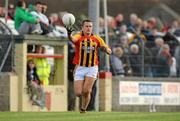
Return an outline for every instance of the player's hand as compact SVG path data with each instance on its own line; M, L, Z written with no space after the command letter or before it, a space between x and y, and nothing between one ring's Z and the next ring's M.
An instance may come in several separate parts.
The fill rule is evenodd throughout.
M110 55L112 52L113 51L109 48L106 48L106 53Z
M68 36L70 36L74 30L73 28L69 26L65 26L66 30L67 30Z

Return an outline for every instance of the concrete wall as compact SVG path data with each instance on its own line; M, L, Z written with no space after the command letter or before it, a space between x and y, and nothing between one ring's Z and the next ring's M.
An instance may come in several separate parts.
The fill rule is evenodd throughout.
M112 74L109 72L100 72L99 75L99 110L102 111L112 111Z
M16 75L12 73L0 73L0 111L17 111L18 109L18 79Z

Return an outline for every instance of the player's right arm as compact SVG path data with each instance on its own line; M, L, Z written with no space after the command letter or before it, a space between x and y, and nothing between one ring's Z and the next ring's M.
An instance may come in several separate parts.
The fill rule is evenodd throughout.
M76 34L72 36L72 32L75 31L70 27L65 27L67 31L68 37L68 39L74 43L76 43L80 37L80 34Z
M71 40L74 44L75 43L77 42L79 37L77 36L79 35L74 35L73 37L70 33L70 36L68 33L68 37L70 41Z

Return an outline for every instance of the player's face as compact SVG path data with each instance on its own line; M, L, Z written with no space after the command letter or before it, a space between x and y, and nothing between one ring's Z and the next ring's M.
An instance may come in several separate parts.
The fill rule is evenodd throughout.
M92 26L93 28L92 22L85 22L83 26L82 25L82 30L86 36L87 34L89 37L92 33Z

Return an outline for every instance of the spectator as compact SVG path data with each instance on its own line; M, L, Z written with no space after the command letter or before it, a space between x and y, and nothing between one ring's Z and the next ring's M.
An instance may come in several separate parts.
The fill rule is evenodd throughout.
M67 37L67 32L65 28L61 26L61 22L59 18L57 13L52 13L51 15L50 13L49 19L51 32L47 34L48 36L53 37L55 36L58 37L60 36Z
M169 77L170 73L170 67L172 64L172 58L170 53L170 49L168 44L164 44L162 48L162 50L159 54L157 58L157 63L159 66L159 68L157 70L158 73L157 74L158 77Z
M15 28L19 33L20 34L26 34L35 33L39 34L42 33L39 23L40 21L40 19L38 19L32 16L32 14L30 14L30 13L26 11L26 4L24 0L20 0L17 2L17 6L15 12L15 18L14 16L15 22Z
M128 49L129 47L128 40L128 36L125 34L121 34L118 39L118 42L117 40L114 46L120 46L121 45L124 49ZM126 50L126 52L127 52L127 51Z
M120 26L116 31L116 36L119 37L119 36L122 37L120 36L124 34L127 35L127 26L124 24Z
M120 27L124 24L123 20L124 22L124 18L123 14L119 13L115 18L115 23L116 27L115 30L116 32L119 31Z
M43 6L41 2L36 2L35 7L35 11L32 11L31 14L35 17L39 19L40 19L40 25L43 32L42 34L45 35L43 34L48 34L51 30L49 27L49 21L47 17L45 17L47 16L43 14L42 11L44 12L46 11L43 11Z
M176 19L174 22L173 20L171 27L169 29L170 34L171 33L175 33L175 31L179 29L178 21Z
M120 59L123 65L124 73L125 76L131 75L132 73L132 71L130 67L129 55L128 54L124 52L123 48L119 46L120 47L116 47L115 50L115 52L114 52L116 56Z
M32 103L42 107L43 105L41 101L42 100L43 90L41 86L41 82L38 76L36 71L37 71L35 64L33 60L28 60L27 65L27 84L30 89L31 96L31 100L34 102Z
M115 35L115 31L114 31L116 27L115 24L115 19L111 16L107 16L107 23L108 29L108 33L110 37Z
M140 47L136 44L132 44L130 47L130 62L133 73L133 76L139 76L152 77L151 65L150 65L152 62L151 56L152 56L150 51L145 47L143 48L138 48Z
M172 57L172 64L170 66L170 77L176 77L177 76L177 72L176 68L177 66L176 65L177 61L176 63L176 58L174 57Z
M113 53L110 57L110 70L112 73L112 75L116 76L120 76L124 77L124 70L122 61L115 55Z
M128 43L131 44L136 44L141 47L143 42L144 44L147 40L147 39L143 33L141 32L141 28L137 27L139 28L137 28L133 30L133 34L129 39Z
M155 17L150 17L152 18L149 18L147 22L148 22L148 29L151 30L157 27L156 26L157 21Z
M177 77L180 77L180 43L179 46L176 47L175 54L175 58L177 63L176 63Z
M171 49L170 50L171 55L174 56L175 50L175 49L178 45L179 44L178 40L174 34L167 32L163 37L163 38L166 44L167 43Z
M142 76L142 57L140 55L139 46L136 44L132 44L130 47L130 57L129 55L130 59L130 62L132 70L132 75L135 76Z
M42 3L42 14L45 14L47 10L48 7L46 3Z
M4 7L0 7L0 17L5 17L5 8Z
M105 26L104 23L105 25L104 20L101 16L99 19L99 33L102 35L104 35L105 31Z
M149 30L145 32L143 30L143 32L147 39L147 42L145 43L146 47L151 48L157 45L155 45L155 40L156 38L160 38L163 36L158 35L158 30L155 28L151 29L149 32Z
M152 65L151 63L153 77L156 77L158 72L158 67L159 69L158 65L159 66L157 62L157 60L159 53L161 53L163 45L164 45L164 40L161 38L156 38L155 41L155 46L151 48L152 58Z
M43 11L42 8L43 7L41 2L36 2L35 7L35 11L32 11L31 14L35 17L40 19L40 23L41 22L46 25L48 26L49 25L49 21L48 18L41 12Z
M152 77L153 76L151 67L152 61L152 54L150 50L145 46L144 47L144 48L141 49L141 51L142 55L143 53L144 59L143 57L141 58L145 60L142 61L144 62L143 67L144 65L144 76L147 77ZM142 49L143 49L145 49L143 51ZM142 52L144 51L144 53Z
M13 20L14 20L15 9L13 4L9 4L8 9L8 19Z
M50 65L48 62L47 58L34 58L34 61L36 65L37 71L37 73L41 81L42 85L46 85L45 86L49 85L49 78L51 70ZM40 45L37 45L35 49L35 53L40 54L45 54L46 49L44 49L46 48Z
M132 32L133 34L133 31L136 27L138 17L135 13L131 13L133 14L130 14L129 20L130 18L130 22L127 26L128 30L128 32Z

